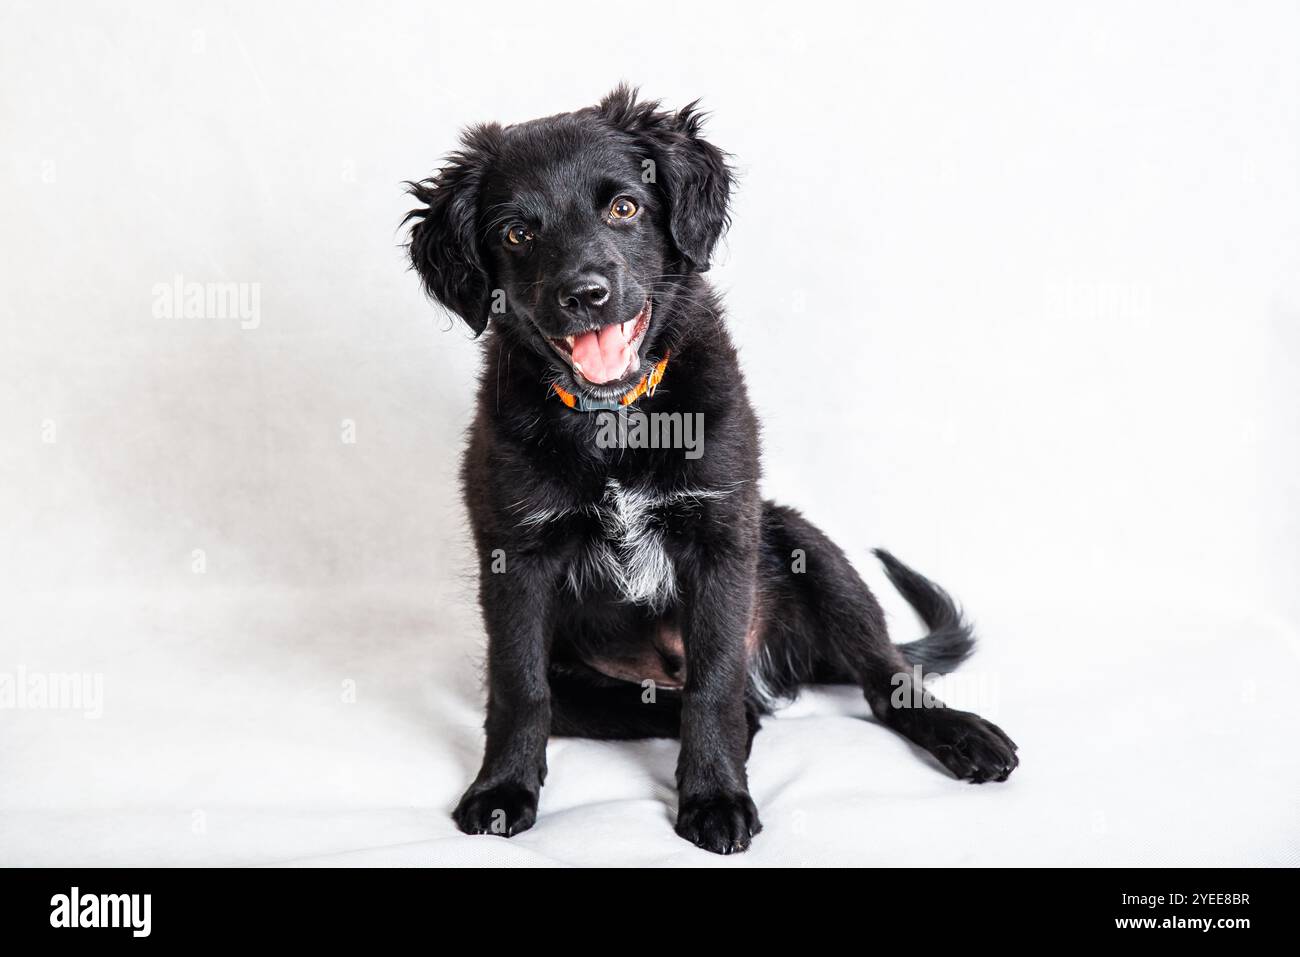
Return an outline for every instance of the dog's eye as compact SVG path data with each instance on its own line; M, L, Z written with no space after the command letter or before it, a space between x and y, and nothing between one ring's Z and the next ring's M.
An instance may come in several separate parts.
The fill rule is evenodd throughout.
M611 218L618 219L631 219L638 211L638 206L631 198L624 196L614 200L610 207L609 214Z
M510 227L506 233L506 242L510 245L515 246L519 246L532 240L534 235L524 226L519 223Z

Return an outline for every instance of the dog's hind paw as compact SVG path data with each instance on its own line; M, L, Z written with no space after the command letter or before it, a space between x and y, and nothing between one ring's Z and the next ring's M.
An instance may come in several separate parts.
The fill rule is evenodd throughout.
M976 784L991 781L1005 781L1019 763L1016 744L996 725L972 713L948 708L926 710L926 725L913 740L924 747L956 777Z
M755 804L744 792L735 795L719 794L681 800L675 829L677 834L699 847L723 855L745 851L750 845L752 837L762 830Z
M505 837L510 837L530 828L536 820L538 794L521 785L501 784L484 788L472 787L461 799L452 816L461 831L468 834L492 834Z

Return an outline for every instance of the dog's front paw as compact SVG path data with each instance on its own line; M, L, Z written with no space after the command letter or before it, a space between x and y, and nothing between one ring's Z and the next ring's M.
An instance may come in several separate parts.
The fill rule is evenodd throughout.
M531 827L535 823L538 799L536 792L518 784L501 784L487 787L472 786L461 799L452 816L460 830L468 834L493 834L505 837L510 837Z
M761 831L761 825L755 805L747 793L718 794L682 799L675 828L677 834L699 847L715 853L726 854L742 852L749 847L752 837Z
M1016 744L996 725L972 713L946 708L928 710L929 725L921 735L923 744L954 776L977 784L989 781L1005 781L1019 763Z

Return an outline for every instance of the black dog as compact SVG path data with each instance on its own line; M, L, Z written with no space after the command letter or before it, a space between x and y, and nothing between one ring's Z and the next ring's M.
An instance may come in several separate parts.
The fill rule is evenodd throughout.
M943 673L969 655L974 639L948 594L883 551L877 552L890 578L932 631L925 639L896 647L888 638L882 610L843 552L797 512L760 498L758 429L718 299L701 276L729 219L730 174L722 152L700 137L700 116L693 105L673 114L621 87L595 107L513 126L475 126L436 176L409 186L423 207L412 212L410 257L428 292L486 338L486 358L462 478L480 562L480 601L488 634L486 746L482 769L453 814L463 832L512 835L534 824L549 735L619 738L680 737L678 835L720 854L744 850L761 825L747 788L746 759L761 716L807 683L849 683L861 687L876 719L934 755L953 775L973 781L1004 780L1018 764L1015 744L994 724L931 699L914 708L913 666ZM601 440L615 419L626 428L629 417L703 423L703 453Z

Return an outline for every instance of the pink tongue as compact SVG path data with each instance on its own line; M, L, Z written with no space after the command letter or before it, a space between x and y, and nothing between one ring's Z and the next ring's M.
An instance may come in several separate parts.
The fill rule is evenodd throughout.
M580 366L582 376L594 384L603 384L616 380L625 374L631 362L631 349L620 324L612 324L598 330L586 332L576 336L572 352L573 361Z

